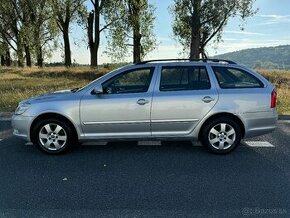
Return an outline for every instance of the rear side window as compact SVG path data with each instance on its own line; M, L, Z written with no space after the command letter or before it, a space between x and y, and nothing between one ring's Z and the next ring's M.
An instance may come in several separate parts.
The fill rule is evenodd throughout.
M213 67L213 70L215 74L219 84L221 88L225 89L240 88L263 88L264 86L262 82L257 78L251 74L243 70L234 68L226 67Z
M206 68L204 67L181 66L175 66L173 67L163 67L161 72L160 91L172 91L193 90L201 90L210 89L211 87L209 79Z

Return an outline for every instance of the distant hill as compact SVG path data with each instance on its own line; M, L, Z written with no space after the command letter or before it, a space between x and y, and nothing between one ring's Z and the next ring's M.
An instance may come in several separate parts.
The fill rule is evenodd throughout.
M271 47L267 47L247 49L233 52L227 53L220 55L214 56L214 58L232 60L240 64L242 64L252 68L271 69L290 69L290 45L281 45L283 46Z

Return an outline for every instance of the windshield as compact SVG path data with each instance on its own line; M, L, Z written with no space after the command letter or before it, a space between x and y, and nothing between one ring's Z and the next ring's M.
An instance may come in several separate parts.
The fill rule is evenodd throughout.
M74 92L79 92L90 86L92 84L104 77L104 76L108 74L104 74L104 75L94 80L83 87L79 88L72 89L71 91ZM108 72L110 73L114 72L113 70L112 72Z
M81 88L76 88L70 91L75 92L79 92L85 89L90 86L97 81L101 79L106 75L113 73L125 67L126 66L122 67L121 67L110 72L106 74L105 74L102 76L94 80L83 87Z

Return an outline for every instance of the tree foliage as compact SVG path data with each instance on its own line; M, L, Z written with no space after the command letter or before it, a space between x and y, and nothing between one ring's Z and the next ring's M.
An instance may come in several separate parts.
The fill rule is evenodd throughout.
M2 0L1 4L0 5L0 30L2 39L14 50L17 55L18 62L18 66L23 67L24 65L23 44L23 34L24 36L23 20L19 19L21 15L19 11L19 7L16 6L22 3L17 0Z
M27 8L27 15L28 13L27 24L25 25L26 31L24 31L28 34L28 38L29 46L34 54L36 58L37 62L37 66L42 67L43 65L44 54L50 53L50 42L52 41L56 42L57 35L58 37L59 31L56 24L52 18L52 9L49 4L47 0L24 0L25 4Z
M155 9L153 5L149 4L147 0L119 0L121 1L116 1L120 4L112 10L106 11L105 15L105 19L107 23L114 23L109 29L109 33L107 37L108 41L108 52L112 57L120 60L124 58L129 51L129 47L133 48L133 63L139 62L151 51L156 48L156 39L154 34L153 29L155 18L154 13Z
M56 39L55 38L58 32L56 25L51 18L52 16L52 12L47 0L2 0L0 7L0 31L2 40L6 42L6 47L8 44L8 49L6 52L7 60L9 60L9 48L13 49L17 55L18 63L20 67L24 66L24 58L25 56L27 66L31 66L35 56L38 66L42 67L43 63L43 56L48 52L50 47L49 42ZM2 51L5 46L2 42Z
M214 41L219 43L222 38L222 32L230 17L239 17L243 20L250 16L254 15L256 12L253 8L254 0L178 0L174 0L174 5L169 9L174 17L173 26L173 32L178 42L180 42L183 47L185 52L189 50L191 59L196 59L201 57L206 57L206 51L205 49L209 42Z

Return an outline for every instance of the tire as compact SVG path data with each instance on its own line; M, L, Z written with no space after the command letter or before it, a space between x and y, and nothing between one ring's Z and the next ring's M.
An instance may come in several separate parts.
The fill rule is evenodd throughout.
M60 154L65 152L68 151L71 146L75 141L75 137L73 129L65 122L61 120L50 118L49 119L45 119L40 121L34 126L33 131L32 142L42 151L49 154Z
M233 120L232 118L228 117L221 117L219 118L218 118L208 122L201 131L202 131L201 136L200 138L203 145L211 152L217 154L226 154L231 152L232 151L239 145L242 138L242 133L241 128L238 123Z

